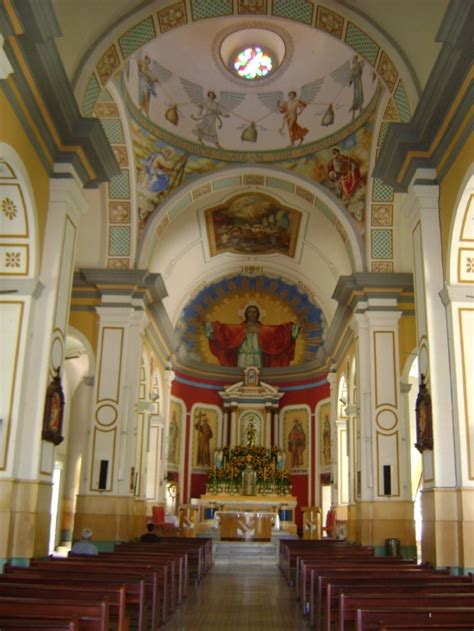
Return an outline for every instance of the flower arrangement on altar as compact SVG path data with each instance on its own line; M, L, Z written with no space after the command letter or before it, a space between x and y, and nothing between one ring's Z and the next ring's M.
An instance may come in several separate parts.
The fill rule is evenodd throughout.
M258 446L237 446L232 448L225 446L222 451L218 464L210 469L206 492L214 494L221 493L241 493L243 471L249 464L256 473L257 493L262 495L269 494L286 495L291 493L291 486L289 473L281 461L282 451L276 446L269 448Z

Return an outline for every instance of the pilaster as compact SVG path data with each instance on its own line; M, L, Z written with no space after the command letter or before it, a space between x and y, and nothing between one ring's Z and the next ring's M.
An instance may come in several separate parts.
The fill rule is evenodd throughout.
M410 221L412 233L414 260L414 284L415 292L419 372L425 375L432 402L433 436L434 449L423 451L423 487L440 487L453 488L456 484L454 449L453 415L450 380L450 367L448 346L446 310L439 296L444 286L442 262L442 253L439 217L439 187L434 184L435 172L430 170L418 170L410 187L403 209Z
M101 306L96 308L99 318L97 364L97 371L92 402L92 424L88 447L89 458L86 474L81 483L74 528L76 535L82 527L94 525L94 539L100 541L109 541L110 531L119 532L127 538L138 535L143 528L146 510L144 497L145 485L140 483L141 467L136 458L143 446L138 442L146 439L142 428L138 427L137 409L143 329L147 323L146 314L140 302L130 298L132 291L121 292L103 287Z
M356 306L352 324L355 334L359 408L359 435L356 459L357 473L356 491L358 524L355 529L359 542L381 548L384 543L384 537L397 536L394 532L403 534L403 546L413 548L415 543L413 504L408 483L409 477L406 473L404 452L407 448L406 444L399 381L399 357L398 322L401 314L397 309L397 301L391 298L361 300Z

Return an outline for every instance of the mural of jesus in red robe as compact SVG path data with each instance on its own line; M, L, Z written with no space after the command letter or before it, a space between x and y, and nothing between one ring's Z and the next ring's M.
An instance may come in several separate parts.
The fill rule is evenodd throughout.
M262 367L275 367L288 366L294 358L296 339L300 331L300 326L292 321L276 325L266 325L260 322L260 311L256 305L248 305L245 311L244 320L238 324L225 324L217 321L204 323L204 331L209 340L209 346L212 353L218 358L220 365L243 367L251 366Z

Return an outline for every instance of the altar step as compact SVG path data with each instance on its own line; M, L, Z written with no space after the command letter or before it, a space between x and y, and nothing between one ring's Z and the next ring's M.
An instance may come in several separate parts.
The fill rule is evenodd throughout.
M272 566L277 564L277 545L272 542L265 543L237 541L239 542L230 542L214 541L214 563L217 565L230 565L234 566L241 565L249 565Z

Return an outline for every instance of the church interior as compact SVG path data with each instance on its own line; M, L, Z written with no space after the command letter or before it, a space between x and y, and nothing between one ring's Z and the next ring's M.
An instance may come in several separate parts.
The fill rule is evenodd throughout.
M472 127L473 0L3 0L0 4L0 564L21 565L53 553L67 553L86 527L93 530L95 546L104 553L141 536L150 520L162 536L196 539L213 535L237 544L288 538L317 541L326 538L368 547L381 557L394 542L401 556L461 575L474 571L474 150Z

